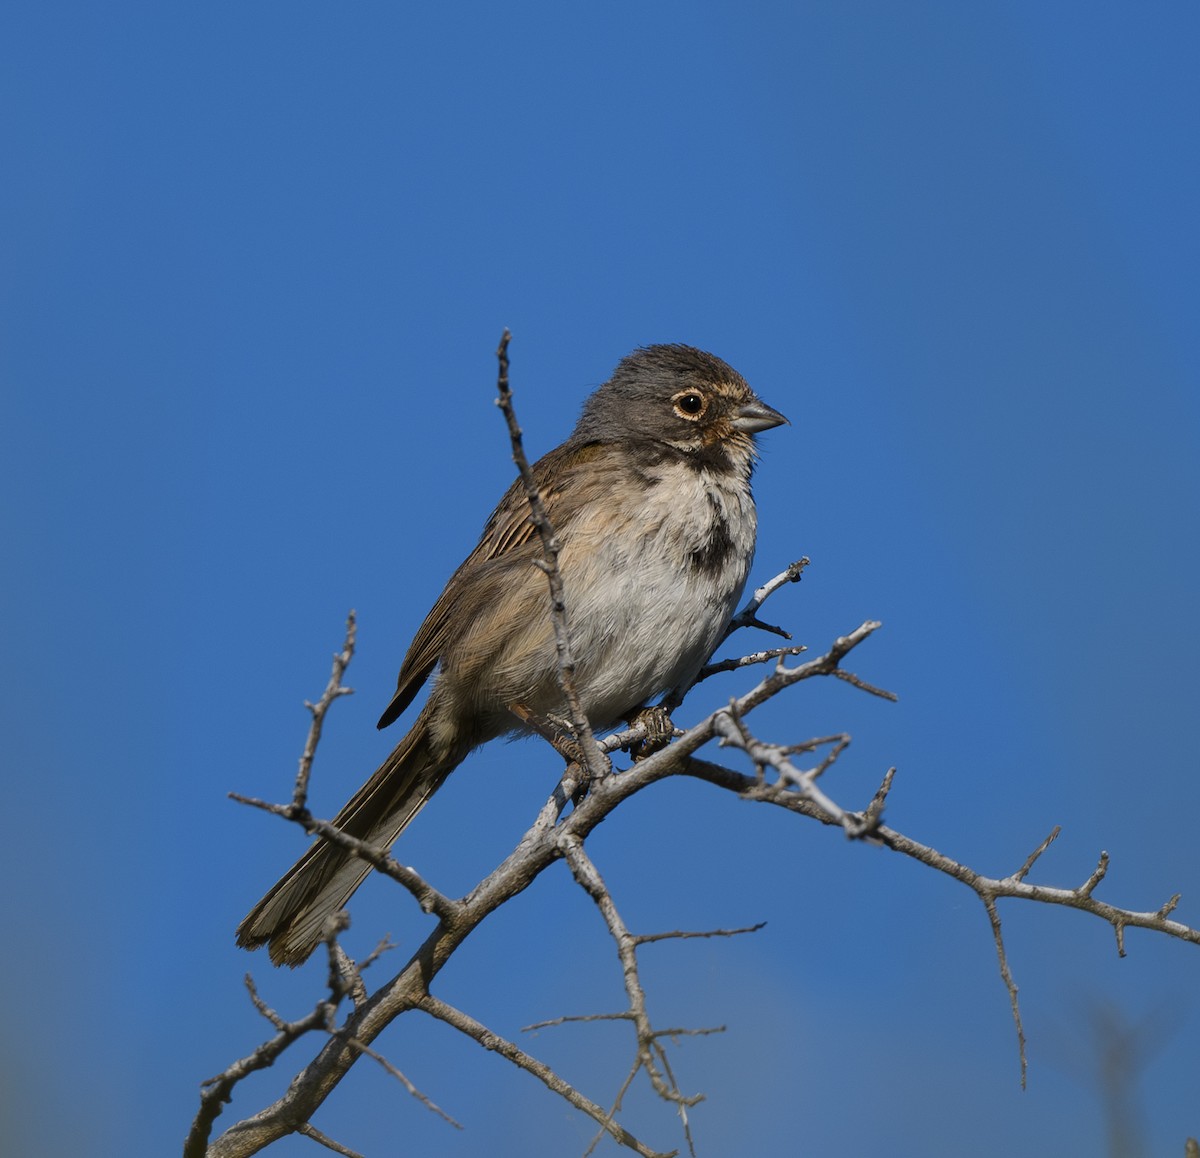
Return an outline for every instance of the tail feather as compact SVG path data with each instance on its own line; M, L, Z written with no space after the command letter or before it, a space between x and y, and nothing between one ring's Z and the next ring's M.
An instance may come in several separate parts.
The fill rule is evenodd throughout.
M318 840L241 921L237 931L237 945L253 950L267 943L272 962L294 967L304 962L320 942L326 919L343 906L372 869L368 863L326 840ZM459 762L459 758L438 757L431 750L423 718L419 718L410 732L333 820L333 825L350 835L385 848L390 846Z

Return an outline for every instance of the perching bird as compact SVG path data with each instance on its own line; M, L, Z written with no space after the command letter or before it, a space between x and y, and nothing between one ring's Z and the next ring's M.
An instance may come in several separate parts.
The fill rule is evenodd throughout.
M572 436L533 465L533 473L561 546L559 558L580 703L598 731L628 718L655 695L692 680L719 642L740 598L755 550L756 513L751 490L756 434L786 422L782 415L759 400L741 376L721 359L692 347L671 344L640 348L621 361L610 379L588 398ZM415 636L400 670L397 691L378 722L381 729L399 718L436 667L432 691L407 735L333 820L335 827L379 847L388 848L469 751L493 738L529 730L509 709L517 707L530 719L564 715L546 576L536 564L543 552L519 481L511 486L488 521L478 545L456 571ZM319 944L326 917L340 909L371 870L366 862L322 839L264 897L238 927L238 944L251 949L268 943L272 962L296 966Z

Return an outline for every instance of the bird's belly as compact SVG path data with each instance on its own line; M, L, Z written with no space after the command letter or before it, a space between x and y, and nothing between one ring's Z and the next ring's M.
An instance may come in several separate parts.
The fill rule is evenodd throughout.
M681 477L663 479L651 501L639 501L636 516L601 518L594 527L577 528L560 556L572 645L576 661L576 682L585 711L596 727L610 726L654 696L692 678L717 645L741 596L754 552L755 514L748 487L721 487L690 467Z

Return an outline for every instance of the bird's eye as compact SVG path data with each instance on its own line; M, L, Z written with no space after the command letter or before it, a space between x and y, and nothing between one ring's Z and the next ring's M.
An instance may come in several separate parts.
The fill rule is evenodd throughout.
M704 395L697 390L689 389L676 394L672 400L675 412L679 417L689 420L696 420L704 414L707 406L707 401Z

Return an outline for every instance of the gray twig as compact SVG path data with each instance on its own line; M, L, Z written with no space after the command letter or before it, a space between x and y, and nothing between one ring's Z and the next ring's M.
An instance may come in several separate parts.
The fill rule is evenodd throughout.
M231 792L227 795L239 803L259 809L299 824L308 832L343 848L369 863L378 872L396 881L411 893L425 912L452 919L458 911L458 902L447 897L427 882L416 870L397 861L384 849L347 833L327 821L313 817L306 809L297 812L291 804L281 805Z
M705 1100L703 1094L684 1096L668 1070L666 1078L656 1061L655 1047L663 1032L653 1029L646 1007L645 995L640 979L637 957L638 938L629 932L602 877L584 849L582 838L573 833L562 836L560 846L575 879L595 902L616 945L621 964L629 1006L625 1017L635 1025L637 1061L647 1074L656 1093L679 1108L690 1147L690 1135L686 1128L686 1108ZM673 1031L673 1036L686 1031Z
M350 1149L330 1138L310 1123L306 1122L299 1127L297 1132L317 1142L328 1149L347 1158L365 1158L358 1152Z
M550 612L555 634L559 680L570 715L570 722L581 751L584 768L590 779L597 779L607 774L610 765L598 745L579 698L575 683L576 660L572 649L567 620L564 591L558 560L560 544L546 510L543 498L523 448L522 432L517 421L508 376L508 348L512 334L505 328L497 352L499 365L497 404L505 416L511 443L513 460L517 467L530 509L530 517L542 543L543 553L542 568L547 577L551 602Z
M316 704L305 700L305 705L312 717L309 731L299 765L293 793L292 808L298 811L303 810L306 805L308 787L313 762L321 734L325 716L334 701L343 696L353 694L353 689L342 686L341 680L354 654L356 638L356 615L353 609L347 615L346 632L342 650L334 655L330 680Z
M598 1105L585 1097L548 1067L464 1012L427 993L414 1002L414 1006L445 1022L473 1039L486 1049L497 1053L539 1079L549 1088L596 1121L619 1143L633 1150L644 1158L673 1158L674 1152L663 1154L653 1150L640 1141Z

